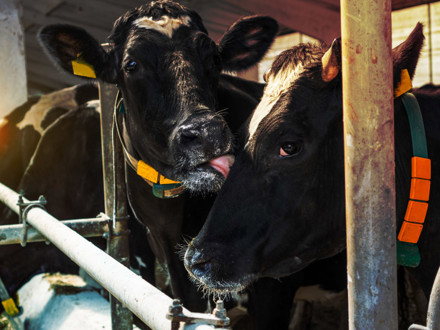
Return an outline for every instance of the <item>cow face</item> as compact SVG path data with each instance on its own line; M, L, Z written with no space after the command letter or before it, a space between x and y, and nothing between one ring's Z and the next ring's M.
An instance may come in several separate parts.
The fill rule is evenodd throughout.
M210 161L231 153L232 149L232 135L223 118L216 112L217 108L217 86L221 70L244 70L259 61L270 45L277 30L277 23L269 17L251 17L240 20L230 28L218 45L209 38L198 14L176 3L168 1L157 1L142 6L125 14L116 21L110 37L110 50L105 50L84 30L69 26L51 26L43 28L38 37L49 53L62 68L72 73L72 61L79 57L93 67L98 79L117 84L122 93L126 109L123 122L127 146L132 153L170 179L181 181L191 190L217 190L224 181L224 175L210 165Z
M344 172L341 83L339 78L340 66L340 41L335 41L326 54L320 46L300 45L283 53L276 59L266 77L267 83L262 100L251 118L243 151L238 155L226 181L220 192L200 233L190 244L185 256L185 266L196 282L216 292L235 291L241 289L259 277L281 277L297 272L315 260L332 256L345 248L345 219ZM423 41L422 26L418 26L404 45L393 52L395 71L407 68L412 75L418 55Z

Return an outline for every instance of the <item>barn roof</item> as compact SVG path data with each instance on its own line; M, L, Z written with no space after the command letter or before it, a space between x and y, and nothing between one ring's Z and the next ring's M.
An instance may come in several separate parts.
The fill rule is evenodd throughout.
M126 11L146 2L139 0L22 0L23 10L22 22L25 30L26 67L29 86L30 90L49 91L77 83L80 81L64 73L57 71L43 52L36 39L36 33L43 25L57 23L64 23L76 25L85 28L100 41L104 42L111 29L116 18ZM340 0L218 0L214 1L198 0L182 0L181 2L195 10L201 15L210 34L217 41L229 26L240 17L256 14L262 14L271 16L278 20L282 27L281 32L298 31L324 41L330 41L340 34L339 11ZM393 11L430 2L425 0L392 0Z

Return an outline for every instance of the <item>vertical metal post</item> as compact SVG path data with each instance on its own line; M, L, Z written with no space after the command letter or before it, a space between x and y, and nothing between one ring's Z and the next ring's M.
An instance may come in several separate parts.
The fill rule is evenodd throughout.
M0 61L1 65L0 76L0 118L7 115L12 110L27 100L27 84L25 60L24 41L24 33L20 21L20 4L18 0L2 0L0 3L0 43L1 47L0 52Z
M396 243L395 214L394 128L392 66L391 47L391 0L341 0L343 103L346 201L349 313L349 329L397 329Z
M113 219L114 226L109 226L109 234L107 246L107 253L127 267L129 266L129 253L126 192L124 173L124 161L120 143L113 130L113 108L117 93L116 86L106 83L100 82L99 89L101 108L101 134L103 165L105 211L106 215ZM110 297L112 316L112 328L119 330L132 329L132 324L133 320L131 312L127 309L117 300L113 297Z

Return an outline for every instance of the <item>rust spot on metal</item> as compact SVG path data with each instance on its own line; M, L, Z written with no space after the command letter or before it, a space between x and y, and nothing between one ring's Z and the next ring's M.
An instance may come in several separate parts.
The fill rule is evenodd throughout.
M350 118L354 121L359 121L358 116L355 110L354 109L353 105L350 103L347 105L349 106L349 110Z
M376 55L375 56L374 51L375 50L371 49L371 59L373 64L377 64L378 59Z

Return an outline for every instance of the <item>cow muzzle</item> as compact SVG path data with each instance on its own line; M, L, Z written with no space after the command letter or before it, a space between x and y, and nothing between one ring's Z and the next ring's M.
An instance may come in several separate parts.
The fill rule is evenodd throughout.
M222 117L214 114L205 114L201 115L193 115L189 117L178 127L171 143L173 156L177 165L177 171L181 180L190 191L217 191L224 182L234 161L234 157L231 155L233 142L233 136Z
M232 266L225 262L221 262L219 258L213 257L209 257L199 249L190 244L185 254L184 260L184 264L192 279L197 285L201 286L203 290L213 294L228 294L242 291L252 282L256 279L256 276L247 274L245 275L236 276Z

